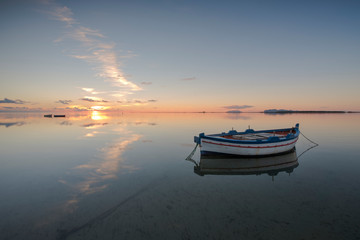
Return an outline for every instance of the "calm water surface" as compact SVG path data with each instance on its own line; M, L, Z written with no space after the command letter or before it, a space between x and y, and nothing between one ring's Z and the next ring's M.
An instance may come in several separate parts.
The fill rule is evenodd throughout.
M300 114L280 115L250 114L131 114L107 115L97 112L87 115L75 115L64 118L44 118L39 114L0 114L0 239L360 239L360 152L360 114ZM302 137L298 141L295 156L284 156L293 160L299 157L296 163L277 170L226 175L222 173L200 175L194 172L194 163L184 160L194 147L193 136L201 132L214 133L235 129L241 131L247 128L262 129L290 127L298 122L304 135L320 145L304 153L312 144ZM193 158L197 162L201 161L198 149Z

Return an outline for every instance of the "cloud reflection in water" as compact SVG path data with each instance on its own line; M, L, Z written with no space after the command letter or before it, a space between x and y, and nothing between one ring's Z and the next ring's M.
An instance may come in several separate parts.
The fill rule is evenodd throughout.
M6 128L14 126L22 126L26 123L24 122L0 122L0 126L5 126Z
M84 195L92 194L103 190L107 188L111 179L116 179L118 175L121 171L126 172L132 172L137 168L123 161L122 155L129 147L133 143L139 140L142 136L138 134L134 134L122 128L121 129L117 129L117 131L121 132L121 137L110 143L106 146L99 149L100 155L88 163L77 166L71 170L69 179L76 179L71 181L61 179L58 181L72 188L73 196L64 205L64 210L71 212L76 209L76 205ZM88 133L87 137L94 137L93 133ZM112 131L117 132L113 128Z

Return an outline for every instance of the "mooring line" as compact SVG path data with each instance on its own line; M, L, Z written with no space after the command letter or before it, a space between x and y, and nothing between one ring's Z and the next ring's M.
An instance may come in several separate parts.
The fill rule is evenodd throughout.
M313 144L315 145L309 147L309 148L305 150L298 156L297 155L297 159L298 159L304 154L311 149L316 147L320 145L319 144L313 141L308 138L300 131L299 131L302 136L306 139Z
M198 166L197 162L194 160L192 158L195 153L196 150L199 144L197 143L195 147L189 155L185 160L190 161L196 164L196 166Z
M298 159L304 154L311 149L316 147L319 145L315 145L310 147L304 151L298 156L297 155L297 159Z
M319 144L313 141L308 138L300 131L299 131L302 136L304 137L309 141L315 145L318 146Z

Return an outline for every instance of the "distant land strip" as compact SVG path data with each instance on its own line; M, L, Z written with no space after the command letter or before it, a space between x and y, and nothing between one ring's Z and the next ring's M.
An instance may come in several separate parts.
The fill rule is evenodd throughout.
M304 110L306 111L296 110L284 110L280 109L280 110L275 109L271 109L269 110L265 110L264 113L269 114L281 114L298 113L308 113L312 114L313 113L317 114L322 113L333 113L337 114L348 113L357 113L359 112L347 111L320 111L318 110L314 111Z

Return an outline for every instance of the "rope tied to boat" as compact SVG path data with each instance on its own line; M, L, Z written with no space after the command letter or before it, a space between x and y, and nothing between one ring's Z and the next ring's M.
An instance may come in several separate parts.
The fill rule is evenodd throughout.
M302 136L306 139L313 144L315 145L309 147L309 148L305 150L299 155L298 155L297 159L301 158L300 157L311 149L316 147L320 145L319 144L313 141L308 138L300 131L299 131Z
M310 142L314 144L316 146L320 145L319 144L313 141L308 138L300 131L299 131L302 136Z
M198 163L194 160L192 158L195 153L196 150L199 144L198 142L195 147L189 155L185 160L190 161L194 163L195 163L196 166L198 166Z

